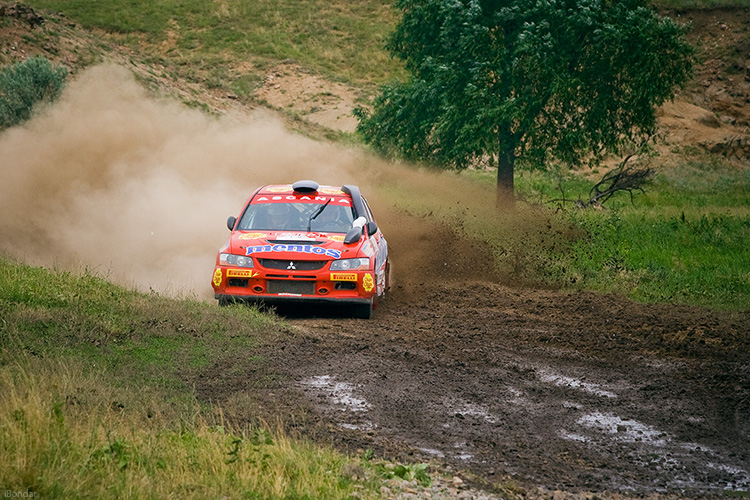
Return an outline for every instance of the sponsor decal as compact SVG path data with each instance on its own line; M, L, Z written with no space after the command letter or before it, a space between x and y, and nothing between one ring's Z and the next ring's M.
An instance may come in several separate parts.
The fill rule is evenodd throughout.
M357 282L357 273L330 273L330 281L350 281Z
M273 245L268 245L248 247L246 249L246 257L254 253L267 252L295 252L328 256L337 259L341 257L341 251L333 249L327 249L319 246L298 244L277 244Z
M340 189L336 188L321 188L317 190L319 193L333 195L343 195L344 193Z
M213 282L214 286L218 287L221 285L222 279L222 272L220 268L216 268L213 278Z
M292 186L290 185L287 185L283 186L278 186L266 188L265 191L275 193L282 192L282 193L286 192L290 192L292 190Z
M308 241L315 241L315 239L308 236L307 233L277 233L275 240Z
M226 275L227 277L248 278L252 278L258 275L258 273L254 274L252 270L248 269L227 269Z
M341 234L330 234L326 236L328 237L327 238L333 241L339 242L343 242L345 238L345 235Z
M371 292L373 289L374 285L374 281L372 275L368 273L364 276L363 281L363 287L366 292Z
M239 236L239 239L244 240L248 240L264 238L266 236L268 236L264 233L244 233Z
M375 253L373 248L372 241L371 239L368 239L363 245L361 249L362 252L365 256L370 257Z
M253 200L253 204L264 202L284 202L289 201L321 203L325 203L330 199L332 203L348 206L352 204L351 199L343 197L323 196L311 196L305 195L301 196L295 195L275 195L271 196L259 196Z

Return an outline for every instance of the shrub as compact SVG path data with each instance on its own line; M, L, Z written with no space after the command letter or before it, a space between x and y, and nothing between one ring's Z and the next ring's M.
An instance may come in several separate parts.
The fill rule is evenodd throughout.
M5 67L0 70L0 129L7 128L18 124L30 118L34 106L41 101L53 101L59 96L64 85L68 70L60 66L53 67L49 60L43 57L33 57Z

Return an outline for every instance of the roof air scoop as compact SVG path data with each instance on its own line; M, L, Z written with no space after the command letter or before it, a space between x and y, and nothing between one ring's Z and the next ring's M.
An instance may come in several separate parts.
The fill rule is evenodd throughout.
M293 191L297 193L313 193L318 191L319 185L317 182L310 180L301 180L296 182L292 185Z

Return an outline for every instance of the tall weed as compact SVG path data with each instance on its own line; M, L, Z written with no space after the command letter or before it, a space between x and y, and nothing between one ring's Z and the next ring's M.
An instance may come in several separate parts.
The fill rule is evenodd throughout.
M201 410L196 401L177 409L164 402L159 391L150 387L124 386L115 382L108 373L95 370L74 359L59 358L55 360L15 354L5 349L0 354L0 393L3 403L0 407L0 484L11 494L49 498L256 498L272 499L295 498L347 498L356 493L361 498L376 498L380 485L376 482L355 482L341 476L341 468L350 460L339 453L260 428L232 429L224 420L221 412Z

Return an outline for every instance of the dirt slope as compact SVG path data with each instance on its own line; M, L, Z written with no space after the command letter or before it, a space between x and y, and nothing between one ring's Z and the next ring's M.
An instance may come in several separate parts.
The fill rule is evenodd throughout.
M201 75L197 74L194 82L175 80L165 67L152 67L142 62L138 54L119 44L116 38L103 33L90 34L60 14L36 12L22 4L0 1L0 19L4 24L0 34L0 65L18 61L32 55L42 55L67 67L74 72L98 60L108 60L128 66L155 90L177 97L187 102L201 102L207 109L220 113L245 109L262 105L285 114L290 113L316 126L338 131L352 132L357 124L351 113L362 90L329 81L292 61L284 61L268 70L266 76L248 100L239 100L233 93L214 88L210 89L199 83ZM750 8L749 9L680 10L667 13L682 23L690 23L689 39L697 48L698 63L694 80L676 99L676 104L668 104L660 111L661 137L660 151L665 162L683 146L695 146L740 162L750 162L750 35Z

